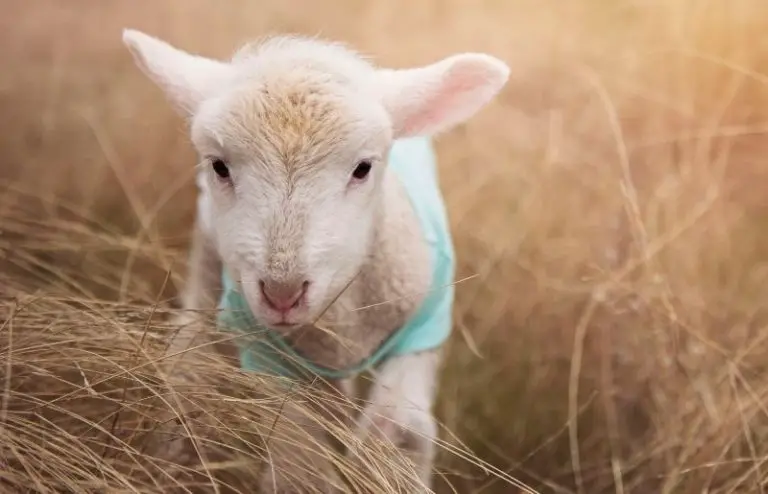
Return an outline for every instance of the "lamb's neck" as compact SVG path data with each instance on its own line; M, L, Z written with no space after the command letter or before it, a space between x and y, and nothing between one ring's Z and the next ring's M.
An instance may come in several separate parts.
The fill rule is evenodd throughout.
M358 276L345 292L329 309L319 324L329 331L308 328L291 339L294 346L302 355L316 363L331 368L347 368L356 364L369 356L394 332L404 325L422 302L431 282L431 261L429 249L423 238L420 226L405 190L393 173L388 171L385 176L381 213L375 225L371 251Z

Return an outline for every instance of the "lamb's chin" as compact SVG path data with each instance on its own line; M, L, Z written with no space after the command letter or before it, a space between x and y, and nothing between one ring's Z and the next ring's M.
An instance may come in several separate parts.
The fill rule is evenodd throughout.
M268 325L272 330L280 333L286 335L288 335L297 330L305 326L304 324L296 323L282 322L275 323Z

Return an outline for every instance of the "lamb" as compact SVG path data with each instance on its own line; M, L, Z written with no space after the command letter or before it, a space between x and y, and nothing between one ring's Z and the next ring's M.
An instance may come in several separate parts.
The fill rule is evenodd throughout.
M460 53L419 68L381 69L343 44L298 36L277 36L244 46L227 62L191 54L147 34L126 28L122 38L140 69L163 90L169 102L189 119L191 141L202 159L196 176L200 194L189 258L189 275L180 297L184 309L211 309L218 301L220 329L263 335L238 345L235 351L244 369L288 375L301 379L316 377L347 396L354 394L354 376L367 369L376 376L367 404L355 426L360 438L376 433L398 444L412 461L424 490L429 491L437 428L432 409L443 345L452 327L454 252L437 176L431 137L470 118L497 95L509 77L507 64L487 54ZM274 464L262 476L263 492L296 492L290 465L300 446L285 445L272 455ZM172 355L184 350L201 326L192 324L181 329L167 351ZM332 482L317 488L324 492L340 492Z

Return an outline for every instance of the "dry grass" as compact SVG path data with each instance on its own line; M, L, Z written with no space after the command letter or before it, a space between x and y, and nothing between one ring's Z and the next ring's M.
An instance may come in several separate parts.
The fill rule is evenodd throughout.
M438 407L447 449L440 457L439 492L514 492L505 471L541 492L616 493L762 492L766 481L768 321L768 169L762 161L768 150L768 46L762 41L768 25L768 5L762 0L664 0L603 2L425 0L418 2L231 1L215 10L212 0L79 2L4 2L0 28L0 177L4 177L0 208L0 286L5 314L0 332L0 375L4 389L0 420L0 489L9 492L161 492L172 482L170 465L157 465L142 451L162 409L188 399L203 412L192 421L196 431L228 463L213 457L196 475L187 469L179 478L202 489L212 475L236 489L248 489L271 431L258 428L255 416L280 410L281 400L256 401L253 392L270 387L212 360L198 363L201 385L169 392L156 365L165 329L162 324L183 271L182 255L193 209L192 156L182 123L133 65L119 41L122 26L137 27L208 55L225 56L248 38L271 32L294 31L343 39L392 66L423 63L458 50L487 50L509 61L514 77L498 100L472 121L438 140L438 151L461 263L459 276L480 275L458 286L457 323ZM385 464L378 476L350 471L373 492L397 492L399 466ZM474 461L448 449L463 445L475 452ZM492 474L475 464L480 460L500 469Z

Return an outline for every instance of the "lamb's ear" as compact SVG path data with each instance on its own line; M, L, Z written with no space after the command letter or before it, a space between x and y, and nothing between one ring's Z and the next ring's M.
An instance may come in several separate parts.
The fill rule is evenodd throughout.
M170 101L180 110L187 113L194 112L198 104L209 95L230 75L231 67L226 63L191 54L174 47L163 41L135 30L125 29L122 36L123 41L133 56L135 62L142 71L163 90Z
M393 121L395 137L407 137L417 135L431 135L448 129L472 116L493 98L505 84L509 76L509 68L503 61L485 54L466 53L448 57L440 61L423 67L397 70L380 70L378 83L383 96L383 102Z

